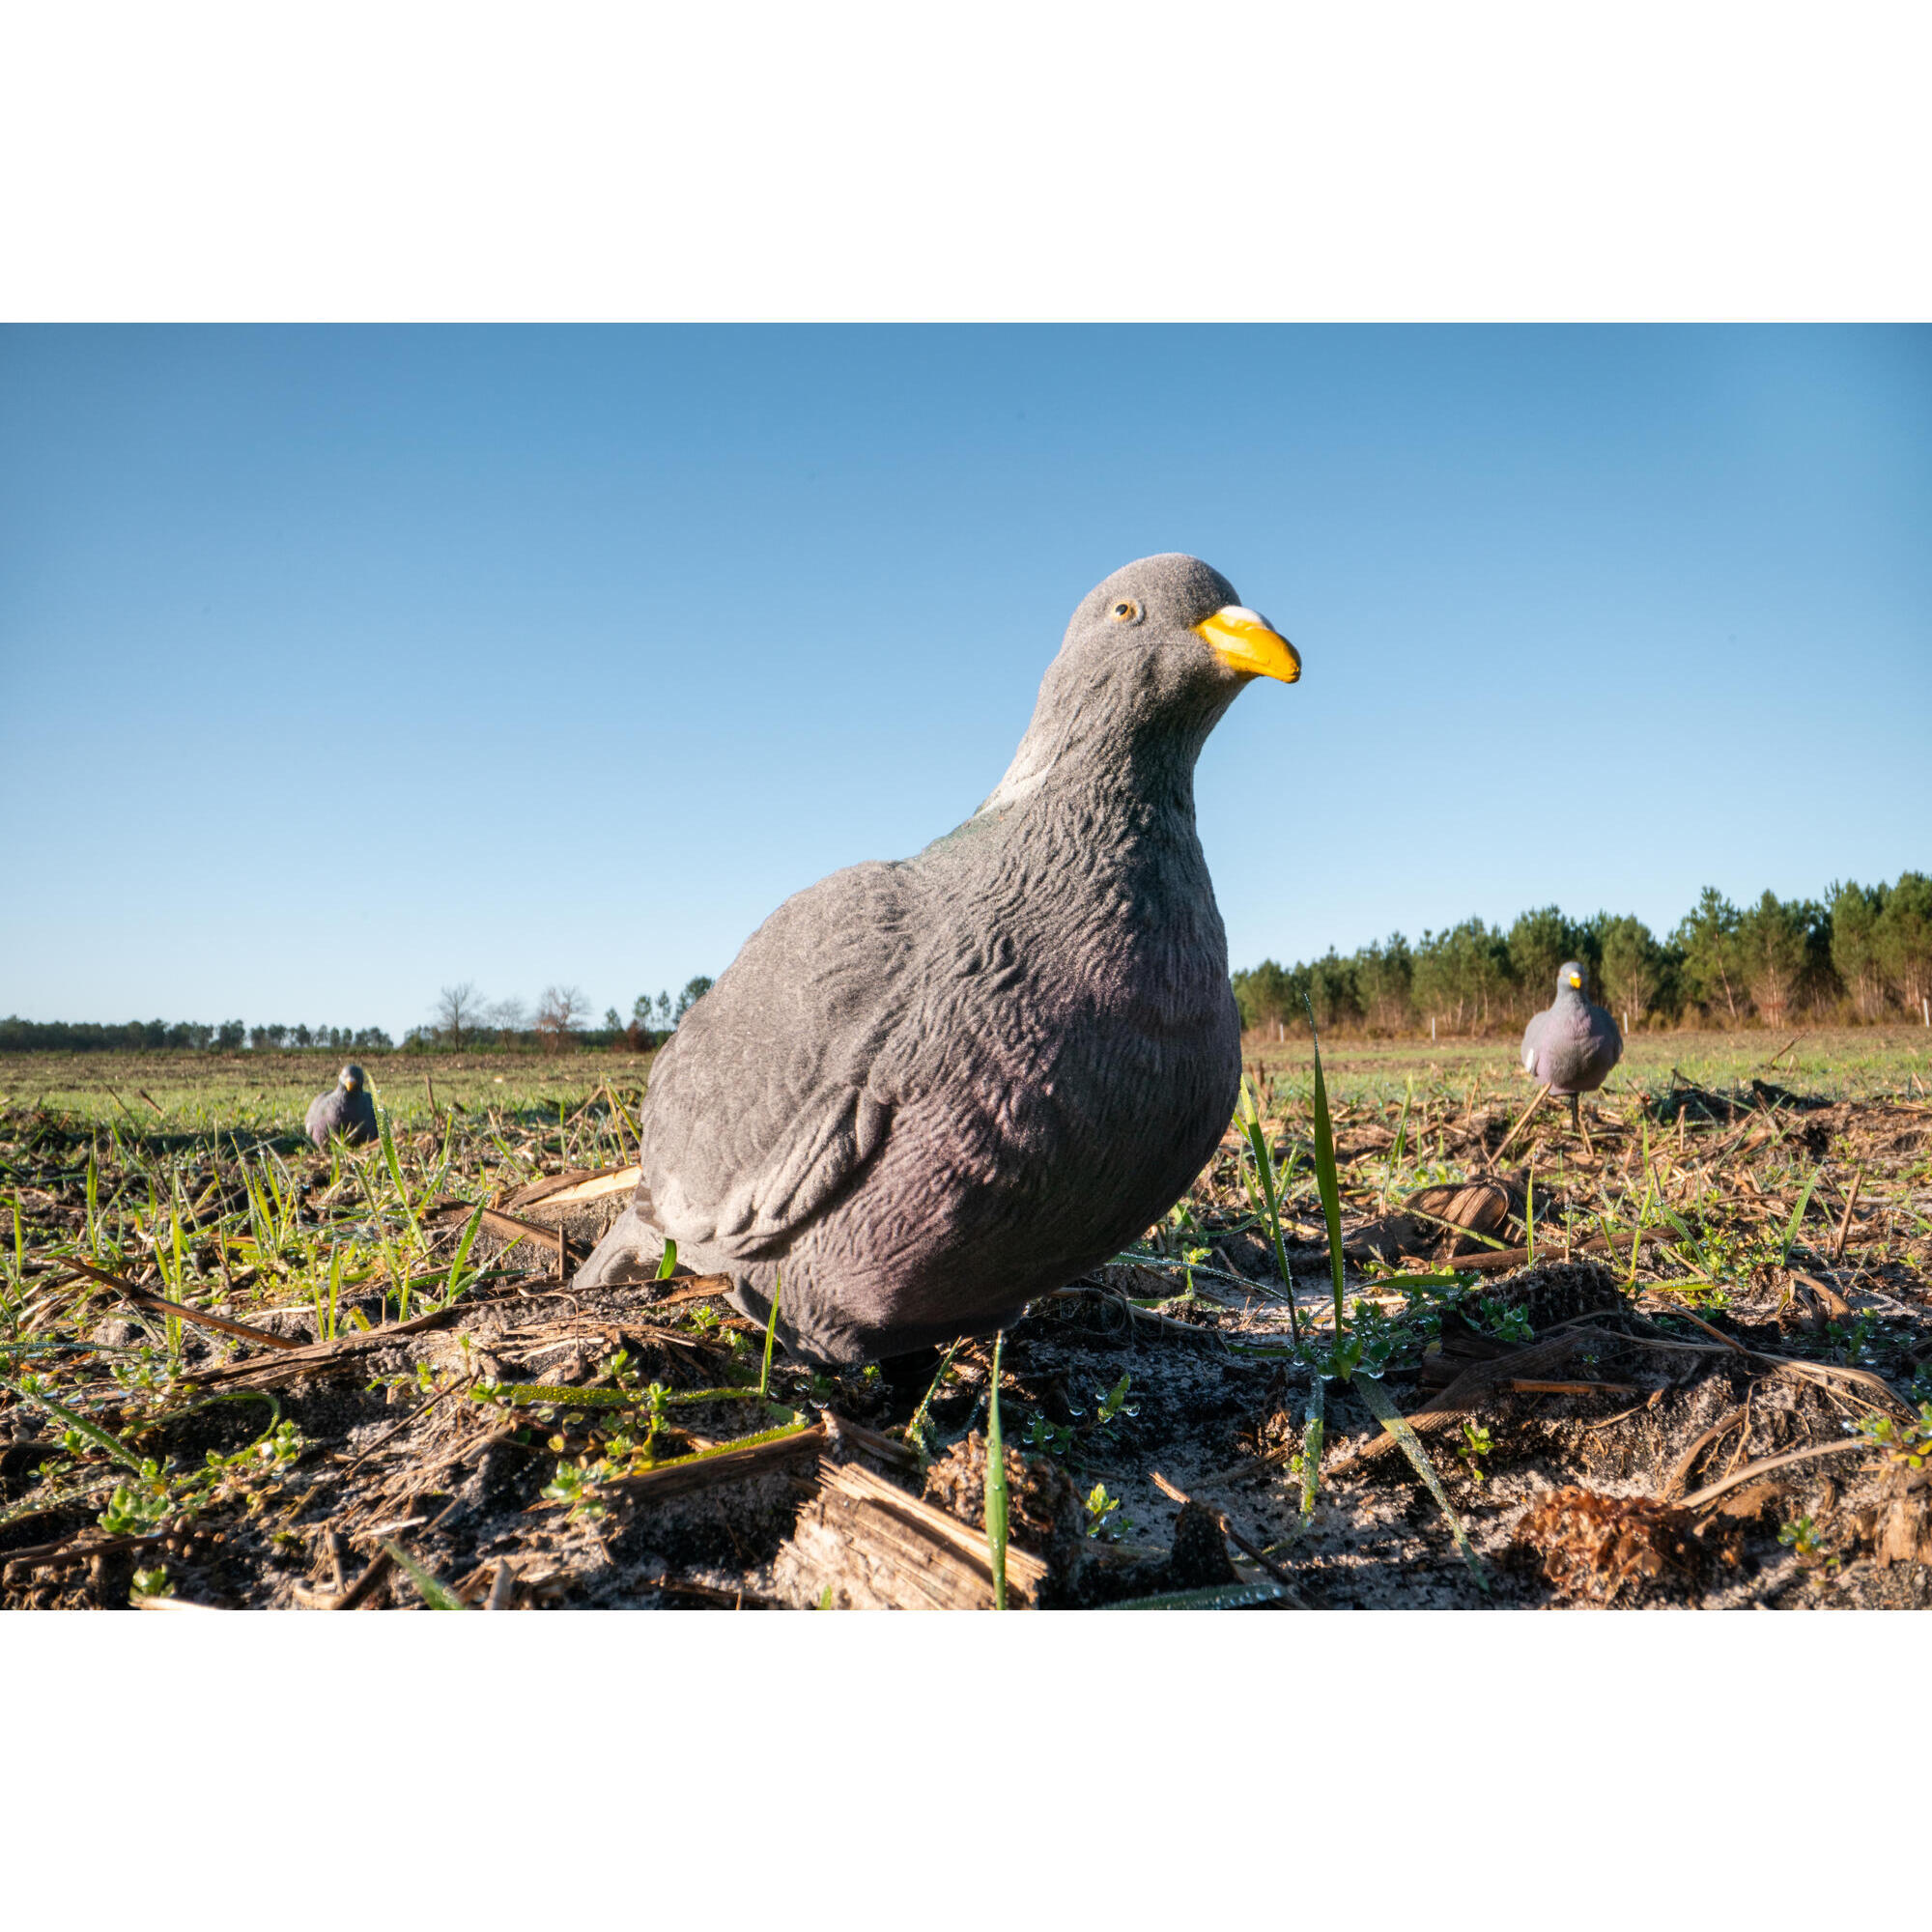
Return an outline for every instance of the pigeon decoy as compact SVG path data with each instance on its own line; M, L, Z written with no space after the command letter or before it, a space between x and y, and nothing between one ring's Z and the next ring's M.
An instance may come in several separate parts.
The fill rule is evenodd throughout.
M367 1144L379 1138L375 1110L362 1067L353 1063L343 1065L335 1088L312 1100L305 1117L305 1129L312 1143L319 1149L326 1148L332 1134L338 1134L352 1145Z
M1004 779L972 817L909 860L856 865L805 889L771 915L659 1053L639 1117L640 1179L631 1203L574 1278L581 1290L655 1274L668 1236L682 1264L730 1277L735 1306L763 1324L778 1294L777 1332L794 1355L826 1366L888 1356L1005 1324L1028 1302L1106 1262L1166 1211L1210 1158L1231 1118L1240 1079L1239 1020L1229 979L1225 935L1195 825L1192 770L1209 731L1252 678L1298 679L1297 652L1208 564L1167 554L1128 564L1083 599L1045 675L1031 724Z
M1532 1016L1524 1032L1520 1056L1524 1068L1553 1094L1569 1097L1573 1129L1579 1127L1578 1094L1599 1089L1621 1056L1624 1041L1611 1014L1588 1001L1586 969L1579 961L1566 961L1558 970L1556 995L1552 1007Z

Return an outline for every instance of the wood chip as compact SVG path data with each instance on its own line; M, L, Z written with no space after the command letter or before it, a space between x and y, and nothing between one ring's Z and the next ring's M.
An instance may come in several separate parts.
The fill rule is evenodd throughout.
M784 1561L813 1596L824 1586L854 1607L986 1609L994 1603L991 1563L984 1533L903 1491L859 1463L821 1464L814 1498L802 1509ZM1007 1553L1008 1602L1014 1607L1036 1607L1047 1568L1042 1559L1009 1542Z

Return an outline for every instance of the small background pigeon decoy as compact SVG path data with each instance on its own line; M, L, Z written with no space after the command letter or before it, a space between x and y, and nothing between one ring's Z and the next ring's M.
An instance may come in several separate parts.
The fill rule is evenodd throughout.
M335 1088L312 1100L305 1117L305 1132L317 1148L326 1148L332 1134L339 1134L351 1144L364 1144L378 1139L378 1127L375 1110L362 1068L354 1063L342 1066Z
M659 1053L639 1120L641 1179L632 1202L575 1278L582 1289L653 1274L669 1235L682 1264L731 1277L735 1305L762 1323L779 1286L778 1333L797 1355L829 1365L897 1353L1005 1323L1028 1301L1108 1261L1168 1208L1210 1158L1233 1113L1240 1075L1239 1020L1230 985L1225 936L1194 823L1193 768L1209 731L1252 677L1298 678L1296 652L1205 562L1172 554L1127 565L1077 607L1008 775L973 817L910 860L853 866L794 895L767 920Z
M1609 1013L1587 1000L1587 973L1580 961L1567 961L1558 969L1556 997L1551 1008L1536 1014L1525 1028L1521 1050L1522 1065L1535 1079L1548 1085L1550 1092L1570 1098L1573 1126L1578 1124L1577 1094L1598 1089L1620 1059L1623 1047L1622 1036Z

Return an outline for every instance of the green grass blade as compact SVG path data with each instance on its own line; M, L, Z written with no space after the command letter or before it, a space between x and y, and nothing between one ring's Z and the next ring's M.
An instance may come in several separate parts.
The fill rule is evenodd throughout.
M774 1289L764 1341L760 1376L757 1392L761 1400L768 1396L775 1340L776 1322L781 1293L781 1270L775 1269Z
M460 1291L462 1271L468 1261L471 1246L479 1231L485 1204L479 1201L468 1222L459 1242L451 1266L443 1299L443 1306L450 1306Z
M385 1164L405 1214L413 1226L415 1216L405 1182L391 1128L389 1114L386 1109L380 1116L380 1140Z
M637 1123L607 1082L605 1093L614 1112L622 1121L631 1138L631 1144L634 1148L640 1143L640 1133ZM620 1155L626 1151L620 1142L618 1150Z
M1787 1265L1790 1249L1794 1243L1813 1190L1822 1175L1823 1167L1819 1164L1804 1184L1784 1234L1779 1259L1779 1266Z
M677 1263L677 1244L673 1238L666 1236L664 1253L655 1278L659 1280L668 1279L673 1275Z
M994 1609L1007 1609L1007 1551L1009 1536L1009 1495L1005 1466L999 1390L1004 1336L1003 1331L996 1335L992 1365L986 1442L985 1512L988 1549L992 1573Z
M99 1471L58 1491L35 1491L19 1503L0 1512L0 1528L23 1519L43 1515L95 1495L106 1486L123 1487L125 1479L116 1471Z
M933 1460L925 1434L931 1404L939 1391L958 1350L963 1345L963 1339L951 1345L942 1357L931 1381L906 1427L905 1439L919 1457L923 1468Z
M117 1437L89 1419L37 1388L8 1377L0 1376L0 1385L13 1389L16 1394L45 1409L95 1445L136 1473L142 1470L142 1462Z
M1303 1438L1300 1512L1304 1524L1311 1519L1316 1499L1324 1434L1324 1385L1321 1375L1315 1374L1306 1416Z
M1329 1245L1334 1301L1334 1346L1339 1354L1343 1339L1345 1268L1340 1225L1339 1182L1330 1112L1311 1005L1308 1009L1314 1048L1314 1088L1313 1093L1316 1174Z
M1255 1205L1263 1214L1271 1236L1277 1266L1289 1298L1292 1329L1296 1343L1300 1340L1298 1316L1293 1299L1293 1282L1287 1259L1271 1155L1264 1130L1258 1119L1250 1118L1242 1122L1242 1128L1249 1145L1261 1189L1261 1197Z
M395 1287L398 1299L398 1321L408 1321L411 1299L411 1273L402 1256L393 1243L385 1239L379 1244L384 1267L383 1301L385 1314L390 1288Z
M382 1546L398 1567L404 1571L429 1609L443 1611L462 1611L469 1608L447 1586L412 1558L394 1540L384 1539Z
M1367 1375L1350 1383L1385 1430L1392 1435L1444 1514L1458 1549L1485 1594L1489 1588L1486 1573L1416 1434L1378 1382Z
M1290 1595L1285 1586L1271 1579L1141 1597L1102 1606L1111 1610L1232 1610L1255 1607L1282 1601Z
M1642 1234L1655 1199L1655 1186L1650 1165L1647 1116L1643 1129L1643 1151L1645 1181L1645 1189L1633 1233L1629 1276L1629 1291L1634 1294Z

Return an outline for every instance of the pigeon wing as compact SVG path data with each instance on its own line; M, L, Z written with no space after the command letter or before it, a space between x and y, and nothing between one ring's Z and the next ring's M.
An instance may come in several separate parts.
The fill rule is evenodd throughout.
M1592 1026L1599 1043L1600 1060L1605 1076L1622 1058L1624 1046L1623 1036L1614 1019L1606 1009L1593 1006L1591 1011Z
M874 863L837 872L785 902L760 926L718 982L688 1011L654 1065L640 1123L639 1215L682 1244L748 1261L782 1252L796 1231L845 1193L885 1143L896 1094L879 1090L878 1061L903 1005L920 887L903 866Z
M1540 1012L1531 1018L1526 1027L1521 1045L1521 1062L1523 1068L1534 1076L1537 1072L1537 1058L1544 1023L1548 1014Z

